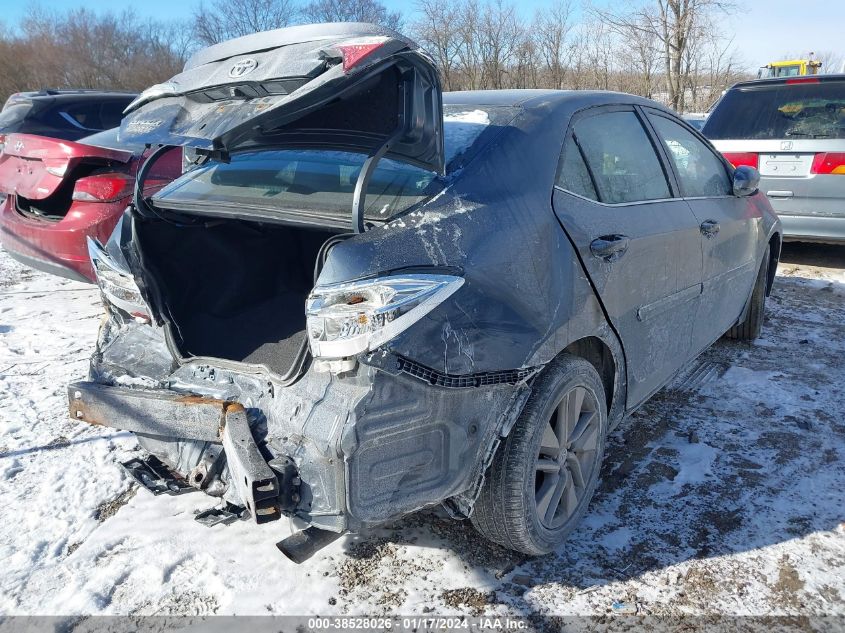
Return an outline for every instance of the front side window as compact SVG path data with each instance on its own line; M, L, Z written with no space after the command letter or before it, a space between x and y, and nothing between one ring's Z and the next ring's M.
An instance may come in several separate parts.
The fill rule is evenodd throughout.
M591 116L576 123L574 133L597 187L600 201L611 204L626 203L670 198L671 194L665 174L652 144L637 115L631 111L617 111Z
M724 163L702 142L681 125L665 117L648 115L658 135L665 144L678 176L682 195L686 197L710 197L730 195L731 185Z

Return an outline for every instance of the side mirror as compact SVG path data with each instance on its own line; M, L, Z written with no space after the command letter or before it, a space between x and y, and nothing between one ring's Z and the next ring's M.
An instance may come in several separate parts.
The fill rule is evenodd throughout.
M739 197L743 197L752 195L758 191L760 176L758 170L752 167L742 165L736 168L733 175L733 194Z

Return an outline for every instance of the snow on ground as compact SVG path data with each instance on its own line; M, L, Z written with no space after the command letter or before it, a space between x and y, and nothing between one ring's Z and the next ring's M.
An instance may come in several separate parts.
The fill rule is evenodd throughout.
M131 435L68 420L64 385L84 375L101 313L95 288L27 271L0 252L0 508L0 614L296 614L375 613L604 614L620 599L650 614L758 614L845 615L845 424L841 411L845 390L845 248L816 266L800 263L811 256L798 249L781 267L768 308L764 337L753 345L721 342L611 434L600 488L581 527L555 555L531 560L486 543L466 524L448 521L434 513L417 515L359 537L344 537L300 567L278 555L273 544L289 533L289 525L201 527L192 515L214 504L202 494L155 497L134 487L117 463L137 450Z

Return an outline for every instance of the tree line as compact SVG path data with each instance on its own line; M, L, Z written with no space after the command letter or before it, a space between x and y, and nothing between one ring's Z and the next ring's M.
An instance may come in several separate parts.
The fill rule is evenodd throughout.
M138 91L177 74L191 53L199 48L242 35L295 24L340 21L369 21L399 30L419 42L436 60L445 90L516 88L590 89L624 91L659 100L681 111L704 111L731 83L748 76L730 38L720 33L716 25L730 7L727 0L634 0L624 3L595 0L553 0L528 17L510 0L416 0L414 11L404 14L388 10L379 0L201 0L187 20L143 19L133 12L103 13L84 8L62 12L31 7L16 30L5 28L0 36L0 100L14 92L42 88L106 88Z

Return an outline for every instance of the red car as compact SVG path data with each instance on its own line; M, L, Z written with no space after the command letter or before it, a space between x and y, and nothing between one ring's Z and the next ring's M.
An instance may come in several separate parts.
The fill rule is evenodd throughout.
M0 208L0 243L12 257L30 267L77 280L91 282L95 280L87 248L87 235L103 241L107 240L121 214L131 200L137 171L149 153L143 146L127 146L117 143L117 128L89 136L76 142L26 134L10 134L0 158L0 196L8 193ZM157 161L148 177L145 191L154 191L181 174L181 152L175 149Z

